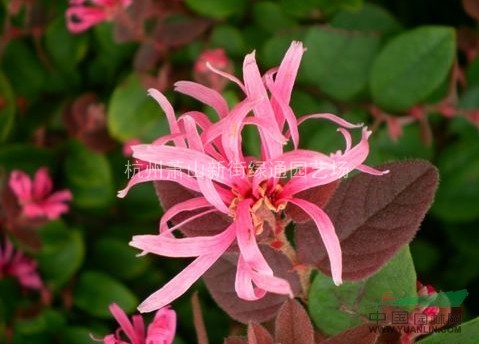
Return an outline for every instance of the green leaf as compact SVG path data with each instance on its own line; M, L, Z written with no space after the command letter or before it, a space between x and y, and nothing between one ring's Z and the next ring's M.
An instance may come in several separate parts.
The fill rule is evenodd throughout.
M437 163L441 176L441 180L434 204L431 210L434 215L445 221L462 222L470 221L479 218L479 209L477 205L479 201L479 146L477 137L473 139L462 140L447 147L441 154Z
M79 327L74 326L65 328L62 332L62 343L75 344L92 344L92 335L95 338L103 338L98 334L97 334L89 328Z
M33 174L39 167L44 166L53 167L55 162L54 157L51 150L49 150L25 144L16 143L12 145L7 145L0 147L0 165L9 170L15 169L19 169L31 174Z
M211 42L212 46L220 48L225 49L228 55L237 57L241 57L246 53L246 48L244 38L240 30L233 26L224 24L225 25L218 25L213 28L211 35Z
M247 3L245 0L185 0L186 5L194 11L201 15L218 19L224 18L233 14L237 14L241 13L244 9Z
M69 228L59 221L49 223L40 230L40 234L42 238L43 245L42 249L36 256L41 274L45 281L49 284L50 288L57 290L68 282L81 266L83 262L85 254L85 248L83 239L80 231Z
M45 44L47 52L48 52L57 66L63 71L73 70L77 64L85 55L87 51L87 36L83 35L73 35L68 31L64 17L60 17L53 21L48 27L45 34Z
M433 145L426 145L421 140L421 127L415 123L407 126L403 127L403 135L395 142L390 138L387 128L381 128L373 133L370 139L370 144L372 148L368 157L368 164L372 165L376 165L394 160L403 159L422 158L420 159L431 160L434 152Z
M22 297L18 282L14 277L10 277L0 279L0 326L9 323L16 313Z
M477 343L477 339L479 336L479 318L476 318L453 328L441 330L437 330L440 331L431 335L417 342L419 344L448 344L452 343L469 344L473 344Z
M29 318L18 321L15 324L15 331L13 332L23 335L29 335L45 333L53 333L64 325L66 321L62 314L57 311L49 309L45 309L44 311L37 316L33 318Z
M291 44L293 40L303 41L305 33L304 30L293 30L283 33L274 35L268 40L265 43L260 50L261 55L259 59L263 65L268 68L277 67L280 63L284 55ZM302 69L300 67L298 79L300 79L304 76L301 73Z
M121 141L125 141L134 138L141 138L148 135L152 131L158 131L158 127L162 128L158 134L166 134L168 129L165 116L162 116L162 111L158 104L150 97L147 95L147 91L142 85L139 77L135 74L131 74L115 89L109 103L108 112L108 128L112 137L116 138Z
M261 1L254 4L252 9L253 19L257 26L268 32L273 33L284 30L284 29L295 25L295 21L286 15L280 5L275 2L269 1Z
M137 185L128 192L128 196L121 200L119 204L124 214L135 220L153 220L158 219L161 215L161 211L154 188L153 183L144 183ZM126 185L127 180L126 179L122 187Z
M47 73L26 41L20 40L11 40L5 50L2 62L3 69L5 74L10 81L13 88L16 94L31 98L38 96L45 86L45 81L47 77Z
M116 303L127 313L132 313L138 304L136 296L125 286L118 281L103 273L92 271L87 271L82 274L79 279L77 284L74 289L73 294L74 305L90 315L100 318L110 319L112 316L108 308L111 303Z
M451 68L455 54L455 37L453 28L435 26L426 26L405 32L389 42L377 57L371 72L371 89L374 102L380 106L391 111L401 111L406 110L426 98L438 88L447 76Z
M382 7L371 3L365 3L360 9L352 10L343 10L337 13L332 19L330 23L332 26L348 30L353 30L378 33L386 35L398 32L401 28L400 24L394 16Z
M113 84L117 82L116 78L117 74L124 75L124 65L130 66L132 57L137 48L137 44L129 43L118 44L114 40L113 26L109 23L104 23L95 26L93 29L94 39L92 43L91 50L94 50L98 54L88 63L88 76L95 84L99 85L103 88L107 87L112 88L117 85Z
M364 318L368 319L369 314L377 311L378 305L385 294L399 298L416 296L416 275L412 259L407 245L385 266L377 273L364 281L356 282L346 282L338 287L334 285L330 277L318 273L314 280L309 292L309 314L318 328L327 335L335 335L362 323Z
M0 70L0 143L6 140L13 126L15 113L15 101L13 91L7 79L4 74Z
M477 57L469 63L466 69L466 74L467 86L470 87L479 85L479 57Z
M146 271L149 265L148 257L136 257L137 251L128 245L128 242L112 238L103 238L96 242L94 248L94 253L93 258L98 268L101 269L115 277L121 279L131 279L137 277Z
M316 16L320 13L319 6L322 0L304 0L298 1L284 0L280 0L280 6L282 6L284 12L296 17L311 17Z
M73 194L73 204L81 208L102 208L109 205L114 200L114 191L110 164L104 155L98 153L94 153L78 142L72 142L69 153L66 159L65 164L66 184Z
M308 49L304 56L304 68L305 72L309 77L310 81L319 86L322 91L339 100L350 100L365 90L368 82L369 75L369 71L379 47L379 37L376 35L359 33L354 33L328 28L318 28L316 27L309 30L305 38L305 46Z
M328 16L333 14L340 10L345 9L356 10L360 9L363 4L363 0L318 0L318 5L322 13Z

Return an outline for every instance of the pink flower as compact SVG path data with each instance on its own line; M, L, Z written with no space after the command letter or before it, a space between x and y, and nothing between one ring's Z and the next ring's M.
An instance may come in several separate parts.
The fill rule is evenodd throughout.
M428 334L446 325L446 321L436 321L442 319L435 319L441 312L441 308L437 306L428 306L422 307L418 306L409 313L409 328L405 328L404 326L399 327L399 331L401 332L401 344L410 344L415 342L415 338L425 334ZM430 285L423 285L421 282L417 281L417 293L419 297L438 294L435 288ZM449 315L450 313L450 308L442 308L443 313ZM414 328L414 331L410 330Z
M113 19L117 12L131 5L132 0L70 0L70 7L67 9L66 14L67 26L70 31L74 33L79 33L87 30L93 26L105 21L109 21ZM85 3L91 3L91 5L85 5Z
M132 146L135 145L141 144L141 141L138 139L134 138L127 141L123 144L123 147L122 152L125 157L128 157L132 155L133 153Z
M63 190L52 193L52 181L48 173L47 168L43 167L36 172L34 180L31 180L29 176L20 170L16 170L12 171L9 181L9 186L17 198L19 204L25 217L30 219L43 217L51 220L59 218L60 215L68 211L70 207L65 203L73 198L70 190Z
M42 283L39 275L37 271L37 265L35 261L23 255L22 251L15 251L11 242L6 237L4 247L0 246L0 279L5 276L11 276L16 277L21 285L26 288L33 289L42 289Z
M139 306L141 312L153 311L170 303L184 293L235 241L239 249L235 289L238 296L245 300L258 300L268 292L293 296L288 282L276 276L258 247L259 235L274 236L276 228L269 230L264 224L279 220L287 204L294 204L303 210L316 224L329 256L333 280L338 285L342 283L342 263L341 248L333 224L325 212L316 205L296 196L302 191L338 180L354 169L377 175L385 173L363 165L369 151L368 139L370 132L363 127L361 141L353 146L349 129L360 127L331 114L313 114L297 119L289 104L294 82L304 49L300 42L293 42L279 67L261 76L253 53L246 55L243 66L244 83L233 76L210 67L214 71L237 84L246 94L246 98L231 109L217 91L195 83L184 81L176 83L176 90L193 97L212 107L218 115L219 121L213 124L204 113L194 111L188 112L176 119L173 108L164 96L156 90L149 91L163 109L168 119L171 133L152 144L132 146L135 157L164 167L154 172L146 170L132 178L126 188L118 193L123 198L130 188L140 182L162 180L173 181L197 193L198 197L179 203L167 210L160 222L160 234L134 236L130 245L149 253L172 257L197 257L194 261L174 278ZM298 125L310 118L326 119L340 125L339 131L345 139L346 148L328 156L322 153L298 148L299 139ZM218 212L229 216L231 222L221 233L211 236L176 238L171 233L183 225L211 212ZM242 130L246 124L257 126L261 142L261 157L246 157L241 149ZM178 214L192 210L201 211L170 228L167 223ZM284 153L284 147L290 138L294 149ZM174 169L176 173L168 173L168 169ZM288 178L287 174L299 172Z
M224 49L215 49L207 50L201 53L194 66L194 79L199 82L219 92L223 90L228 80L224 78L214 72L207 66L210 65L216 69L228 72L232 72L232 64L228 58Z
M176 313L168 307L164 307L157 312L152 323L148 327L148 328L145 334L145 325L141 315L134 315L131 323L130 321L122 309L117 304L112 304L110 307L110 311L120 325L120 328L113 334L108 335L104 337L103 342L107 344L171 344L174 339L176 328ZM129 342L120 339L122 331L129 340Z

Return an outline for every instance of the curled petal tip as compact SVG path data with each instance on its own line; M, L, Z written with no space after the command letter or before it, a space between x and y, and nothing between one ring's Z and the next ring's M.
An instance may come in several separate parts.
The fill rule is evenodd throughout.
M153 307L147 303L143 302L137 308L137 310L141 313L146 313L154 311L158 309L159 308Z
M117 197L120 198L124 198L126 196L127 192L125 190L121 190L117 192Z
M155 97L155 94L161 93L160 91L154 88L150 88L147 90L147 94L152 97Z

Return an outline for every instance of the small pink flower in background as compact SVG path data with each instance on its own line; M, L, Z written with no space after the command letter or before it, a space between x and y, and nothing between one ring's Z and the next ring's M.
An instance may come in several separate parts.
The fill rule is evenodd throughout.
M136 315L132 316L132 321L130 321L124 311L117 304L112 304L110 307L110 311L118 322L120 327L115 333L105 336L103 340L104 344L170 344L173 342L176 330L176 313L168 307L165 307L157 311L153 321L148 327L145 333L145 325L141 315ZM129 341L122 340L121 332L127 337Z
M24 256L22 252L14 249L12 244L6 237L3 247L0 243L0 279L7 276L11 276L17 278L20 284L21 285L26 288L39 290L42 289L42 282L37 271L37 263L32 259Z
M437 292L433 286L429 285L423 285L421 282L417 281L418 296L425 296L430 295L437 294ZM431 306L429 307L425 307L419 310L423 313L430 316L434 316L438 314L440 310L439 307L435 306Z
M70 0L70 6L66 12L67 28L73 33L80 33L102 22L109 21L113 19L118 11L120 11L132 4L132 0Z
M132 146L138 145L142 142L138 139L134 138L127 141L123 144L123 147L122 151L124 156L127 157L131 157L133 153ZM131 172L134 174L138 173L139 171L147 169L151 165L147 162L139 159L134 159L133 163L131 165Z
M232 63L228 58L224 49L215 49L207 50L201 53L194 65L194 74L193 74L195 81L203 84L219 92L223 90L226 85L227 80L214 72L207 66L210 65L216 69L226 72L232 72Z
M135 139L126 140L128 141L124 142L122 152L125 157L130 157L133 153L133 151L131 147L135 145L141 144L141 142L139 139L133 138Z
M15 195L22 210L22 214L28 219L41 218L47 218L51 220L59 218L61 214L65 213L70 209L66 203L72 199L72 193L68 190L57 191L52 193L53 186L47 168L43 167L37 171L33 180L23 171L17 170L12 171L9 181L9 186Z
M414 343L416 338L422 335L431 333L433 329L438 329L446 325L445 320L440 321L436 321L436 317L441 313L441 308L436 306L427 306L425 307L416 307L409 315L409 327L415 329L415 331L409 330L404 330L401 334L401 344L410 344ZM421 282L417 281L417 292L418 296L425 296L437 294L437 291L430 285L423 285ZM450 314L450 307L444 312L448 317Z
M265 222L272 225L289 203L297 206L313 220L324 243L330 260L333 281L338 285L342 283L342 256L340 244L333 225L327 214L315 204L298 197L299 192L339 180L354 169L376 175L387 173L362 165L369 153L368 137L371 133L363 127L360 142L353 146L349 129L360 127L331 114L313 114L297 119L289 104L292 90L304 49L300 42L293 42L279 67L260 75L254 52L245 57L243 67L244 83L231 75L212 67L213 71L237 84L245 94L245 99L230 109L225 99L215 90L193 82L181 81L176 84L176 90L199 100L213 108L220 120L213 124L206 115L197 111L188 112L176 119L173 108L163 94L153 88L149 92L163 109L169 122L171 134L157 140L152 144L133 146L133 157L161 166L160 170L151 171L147 169L133 177L126 188L118 193L123 198L131 187L141 182L165 180L175 182L199 195L177 204L166 211L160 222L160 235L135 235L130 245L149 253L172 257L197 257L194 261L174 278L140 305L138 310L146 312L162 308L180 296L236 242L239 249L235 287L238 297L245 300L259 300L268 292L294 296L287 280L277 277L260 251L258 236L264 233L275 238L275 226L272 231L265 231ZM345 140L345 149L330 155L298 148L299 140L298 125L311 118L325 119L340 125L338 130ZM230 224L217 235L175 238L171 232L200 217L215 212L230 217ZM261 142L261 157L244 156L241 145L241 132L245 125L257 126ZM192 210L200 211L170 228L168 222L177 215ZM284 146L290 138L294 149L284 153ZM298 172L289 178L284 174Z

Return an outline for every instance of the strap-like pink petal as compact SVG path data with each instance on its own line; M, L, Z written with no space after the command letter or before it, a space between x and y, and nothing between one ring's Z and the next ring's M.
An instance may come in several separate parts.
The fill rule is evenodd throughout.
M221 118L225 117L228 113L229 109L227 104L223 97L215 90L194 82L188 81L180 81L175 83L175 89L176 91L190 96L213 108Z
M13 170L11 174L9 181L9 186L20 202L20 203L24 202L28 202L32 200L32 182L30 178L27 174L22 171L18 170Z
M109 309L112 314L119 324L124 333L128 337L132 344L143 344L143 340L137 336L137 334L130 321L125 313L116 303L110 305Z
M32 194L35 199L42 199L46 197L51 192L53 188L52 181L48 173L48 169L45 167L41 167L43 168L38 169L35 175L33 182Z
M211 179L226 185L231 186L231 179L225 169L223 163L212 158L205 154L182 147L163 146L151 145L137 145L132 147L133 153L133 157L139 159L156 164L189 171L196 175L202 174Z
M304 212L310 216L315 223L325 246L330 262L333 281L337 285L342 284L342 254L339 240L336 234L333 224L326 213L320 208L314 204L308 201L296 198L293 198L288 201L301 208Z
M226 250L234 240L235 234L233 226L231 226L225 230L229 235L223 242L219 243L215 249L210 254L200 256L197 258L159 290L146 299L138 308L140 312L150 312L161 308L169 304L187 291L193 283L197 281Z
M230 231L226 230L214 236L203 236L179 238L175 238L170 236L166 236L161 234L157 235L141 235L133 236L132 241L128 244L131 246L141 250L145 253L151 253L168 257L194 257L211 254L212 252L216 251L219 246L226 241L230 240L232 235Z

